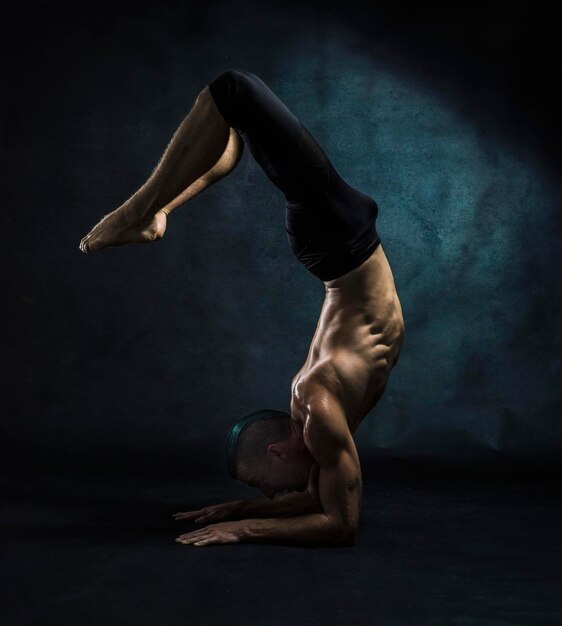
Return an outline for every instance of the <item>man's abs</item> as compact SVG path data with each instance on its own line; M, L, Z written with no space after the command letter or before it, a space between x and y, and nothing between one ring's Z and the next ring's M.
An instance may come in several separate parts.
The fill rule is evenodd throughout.
M390 372L397 362L404 337L404 325L400 303L395 288L391 270L380 245L370 259L353 273L326 285L326 296L306 361L293 380L292 387L291 413L295 419L304 419L310 398L317 394L326 393L338 399L345 411L350 429L352 433L362 420L374 407L384 392Z

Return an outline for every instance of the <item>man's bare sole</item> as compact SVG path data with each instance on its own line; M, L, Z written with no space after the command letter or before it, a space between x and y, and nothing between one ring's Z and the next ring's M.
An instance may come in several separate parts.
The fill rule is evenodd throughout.
M161 239L165 232L167 224L167 215L165 211L161 210L154 215L149 214L138 218L126 205L105 216L80 242L80 250L85 253L99 250L106 247L115 247L131 243L149 243Z

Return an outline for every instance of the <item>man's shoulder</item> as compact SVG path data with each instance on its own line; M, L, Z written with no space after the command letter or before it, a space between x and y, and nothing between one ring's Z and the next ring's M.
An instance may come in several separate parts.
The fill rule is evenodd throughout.
M303 434L304 441L312 455L319 463L328 462L338 451L348 446L353 440L342 404L336 396L327 390L318 390L308 399Z

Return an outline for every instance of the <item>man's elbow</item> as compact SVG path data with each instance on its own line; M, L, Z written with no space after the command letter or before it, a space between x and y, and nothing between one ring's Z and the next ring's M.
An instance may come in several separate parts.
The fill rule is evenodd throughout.
M339 523L341 524L334 524L332 538L333 536L333 543L337 545L348 546L353 546L356 544L357 536L357 527L355 526L346 525Z
M353 546L356 544L357 536L357 528L347 528L342 531L340 542L340 545L347 546Z

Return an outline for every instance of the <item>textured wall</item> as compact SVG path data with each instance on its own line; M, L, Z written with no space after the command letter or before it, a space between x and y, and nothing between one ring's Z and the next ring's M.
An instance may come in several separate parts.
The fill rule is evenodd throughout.
M322 303L324 286L293 259L283 229L283 196L269 182L247 152L233 174L173 214L164 240L151 246L132 246L85 256L78 251L79 240L101 216L119 205L144 182L200 89L224 68L242 68L260 75L310 128L342 175L379 201L378 227L401 297L407 332L403 353L382 400L357 433L362 454L483 461L496 451L543 457L560 450L560 312L559 179L545 148L496 75L468 71L465 57L445 63L448 48L434 43L417 51L407 45L415 37L387 16L370 11L352 19L290 4L216 3L210 6L182 4L147 5L136 10L34 5L33 12L13 8L13 20L4 26L4 191L7 336L3 355L8 358L4 439L15 461L131 463L147 460L155 467L200 456L220 464L227 430L238 415L264 407L288 408L290 380L305 358Z

